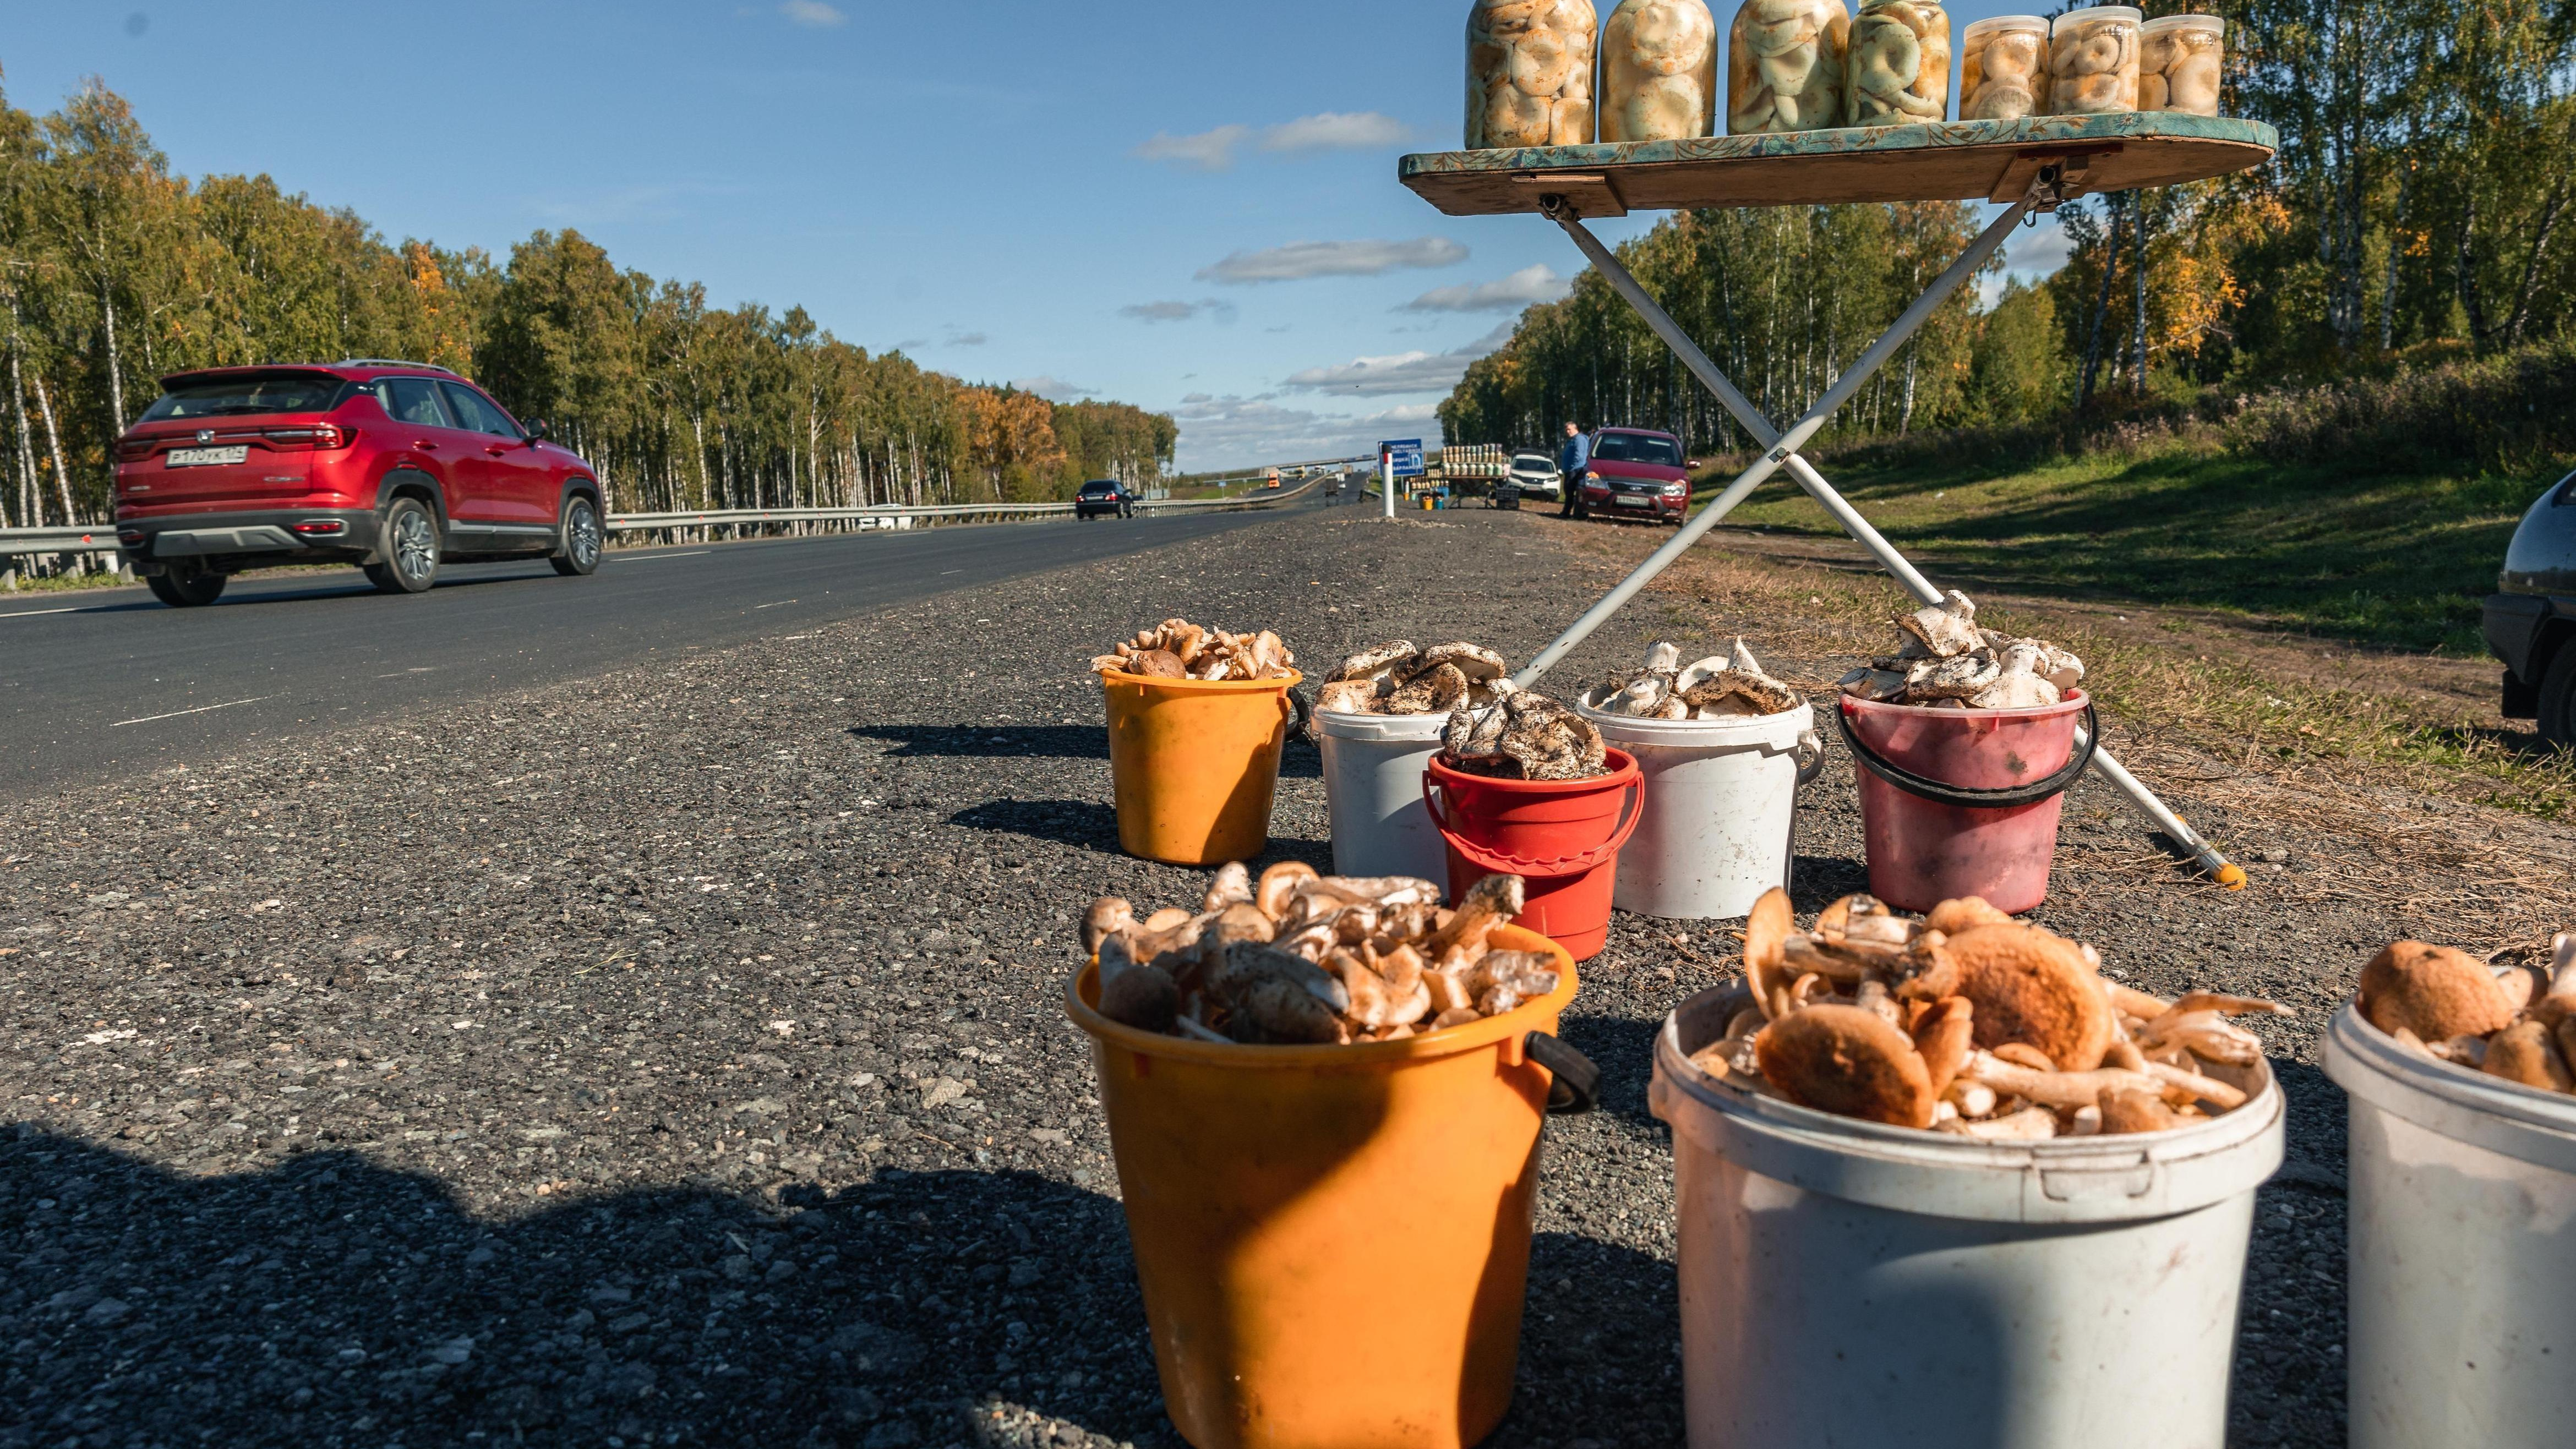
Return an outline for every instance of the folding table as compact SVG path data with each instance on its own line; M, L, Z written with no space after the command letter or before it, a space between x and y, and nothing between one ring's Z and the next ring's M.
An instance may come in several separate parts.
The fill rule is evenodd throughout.
M1766 452L1639 567L1548 646L1515 679L1526 686L1544 674L1776 472L1784 470L1917 599L1938 605L1942 594L1798 453L1822 427L2028 216L2089 194L2179 184L2245 170L2266 161L2278 146L2273 128L2256 122L2161 113L1956 122L1683 140L1416 154L1398 163L1402 182L1449 216L1539 213L1561 226L1589 261ZM1583 222L1631 210L1874 203L1928 200L1986 200L2008 208L1786 431L1776 427L1748 402ZM2111 755L2096 748L2091 765L2219 884L2241 890L2246 877Z

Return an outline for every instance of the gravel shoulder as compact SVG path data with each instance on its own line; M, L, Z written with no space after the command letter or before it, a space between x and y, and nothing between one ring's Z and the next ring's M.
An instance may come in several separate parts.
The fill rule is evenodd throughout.
M1169 1444L1084 1042L1061 1011L1078 911L1104 891L1155 904L1196 895L1201 875L1118 855L1098 692L1083 663L1117 636L1168 616L1281 631L1310 665L1386 635L1473 638L1524 658L1595 595L1617 565L1550 519L1470 511L1385 522L1348 507L1287 515L1200 540L546 688L508 693L133 780L112 809L69 795L0 809L0 1449L43 1443ZM2341 1443L2342 1098L2314 1068L2317 1029L2396 918L2389 901L2301 889L2298 863L2233 897L2191 883L2090 783L2074 797L2049 925L2100 945L2111 969L2152 990L2207 983L2278 996L2300 1015L2272 1040L2292 1105L2290 1170L2261 1196L2237 1368L2233 1443ZM1732 935L1621 916L1564 1030L1606 1070L1605 1111L1551 1122L1519 1400L1496 1445L1679 1444L1668 1138L1644 1110L1651 1032L1675 1000L1732 973ZM1766 635L1753 602L1667 589L1600 634L1557 677L1568 688L1664 636ZM1797 901L1809 912L1861 883L1849 764L1837 752L1798 827ZM1301 743L1287 757L1270 856L1330 865L1318 758ZM2244 835L2275 828L2304 854L2345 848L2292 805L2195 796L2183 808ZM2425 850L2425 891L2473 884L2475 856ZM1834 658L1790 650L1782 671L1830 679ZM2424 831L2471 828L2426 806Z

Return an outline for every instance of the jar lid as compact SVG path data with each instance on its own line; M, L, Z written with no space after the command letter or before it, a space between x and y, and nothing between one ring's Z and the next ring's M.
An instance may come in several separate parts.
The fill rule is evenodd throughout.
M2178 14L2146 20L2142 33L2151 35L2177 30L2203 30L2213 34L2223 34L2224 22L2221 17L2201 14Z
M2034 31L2045 35L2050 27L2047 17L2034 15L2009 15L1984 18L1970 23L1962 33L1963 40L1977 35L2009 31Z
M2099 5L2067 11L2058 16L2054 22L2056 27L2097 20L2123 20L2136 25L2143 19L2143 11L2137 7L2122 5Z

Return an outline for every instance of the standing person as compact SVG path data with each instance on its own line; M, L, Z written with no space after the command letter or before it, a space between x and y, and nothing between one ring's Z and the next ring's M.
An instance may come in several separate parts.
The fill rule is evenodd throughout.
M1575 422L1569 421L1564 425L1565 437L1559 456L1562 499L1560 517L1580 520L1587 516L1582 500L1581 489L1589 463L1590 445L1588 437Z

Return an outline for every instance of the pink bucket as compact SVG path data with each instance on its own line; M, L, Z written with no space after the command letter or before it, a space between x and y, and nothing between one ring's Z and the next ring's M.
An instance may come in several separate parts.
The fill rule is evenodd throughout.
M2098 730L2088 695L2075 689L2059 705L2017 710L1966 710L1885 704L1844 697L1836 716L1857 763L1870 893L1899 910L1927 911L1943 900L1974 895L2009 913L2035 909L2046 896L2064 792L2089 764ZM2085 724L2086 744L2075 744L2078 723Z

